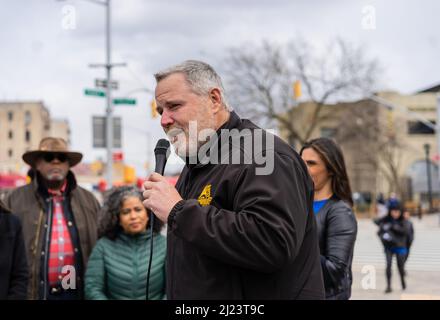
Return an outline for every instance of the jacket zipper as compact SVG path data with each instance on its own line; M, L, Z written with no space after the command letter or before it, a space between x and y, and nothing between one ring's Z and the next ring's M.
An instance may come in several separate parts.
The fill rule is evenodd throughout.
M51 234L52 224L53 208L52 197L51 197L47 199L48 203L48 218L46 234L44 253L43 277L44 279L44 300L47 300L47 295L48 287L47 289L48 281L48 275L49 247L50 238Z

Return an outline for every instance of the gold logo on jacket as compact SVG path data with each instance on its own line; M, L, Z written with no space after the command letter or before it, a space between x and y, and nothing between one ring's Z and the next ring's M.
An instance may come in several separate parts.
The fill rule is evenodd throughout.
M207 185L206 185L198 198L198 201L201 206L209 206L212 200L211 193L211 184Z

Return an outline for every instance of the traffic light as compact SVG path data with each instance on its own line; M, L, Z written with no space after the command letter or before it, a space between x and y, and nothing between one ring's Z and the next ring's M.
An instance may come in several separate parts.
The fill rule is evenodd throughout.
M299 99L301 96L301 82L298 80L296 80L293 85L293 92L294 96L293 94L295 100Z
M155 99L153 99L151 103L151 115L153 119L157 117L158 117L157 106Z
M136 175L135 168L127 165L125 165L124 168L124 182L127 183L132 184L136 183Z

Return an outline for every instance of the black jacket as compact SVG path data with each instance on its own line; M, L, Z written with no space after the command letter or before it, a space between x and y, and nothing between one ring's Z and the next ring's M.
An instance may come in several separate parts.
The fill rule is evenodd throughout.
M345 202L334 197L332 197L316 215L318 229L321 260L321 265L323 272L326 295L326 299L335 299L342 300L349 299L351 295L352 276L352 272L351 268L352 264L354 247L357 233L357 222L354 214L352 210Z
M268 175L257 175L255 170L258 166L254 160L251 164L206 164L186 165L176 186L183 199L172 210L168 219L167 290L167 299L324 299L324 290L319 258L317 230L312 208L313 196L313 186L305 165L296 152L276 136L272 146L265 145L263 153L273 160L273 173ZM247 120L241 120L233 111L229 120L221 129L249 129L248 134L255 137L256 126ZM222 144L217 141L222 159L226 149L239 151L240 156L249 156L241 146L232 142Z
M19 218L5 211L0 206L0 300L11 299L26 299L28 280L28 270L26 258L26 254L21 225Z
M407 242L406 246L408 250L409 250L414 240L414 229L412 221L406 220L404 221L404 225L407 231Z
M388 249L395 247L402 247L406 248L408 244L409 232L403 219L394 219L389 215L375 221L376 224L379 225L379 229L378 234L385 248ZM384 234L388 235L391 241L384 241Z

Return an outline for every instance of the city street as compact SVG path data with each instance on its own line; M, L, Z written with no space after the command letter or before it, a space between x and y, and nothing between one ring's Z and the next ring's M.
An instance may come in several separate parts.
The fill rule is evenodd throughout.
M167 304L161 316L210 318L207 309L196 305L199 300L323 299L326 294L357 300L436 300L419 304L436 304L440 297L440 65L439 0L415 1L232 1L0 0L0 19L7 28L0 28L1 57L0 98L0 300L189 300L194 304ZM239 303L227 305L224 316L269 315L237 311ZM415 233L401 218L403 209L418 216L410 217ZM320 264L323 256L337 259L340 267ZM304 214L312 207L316 215L312 226ZM380 231L371 216L386 216ZM397 257L401 273L405 267L405 283L399 276ZM323 286L322 275L331 283ZM409 239L414 239L408 255ZM49 304L45 313L54 312Z
M393 259L392 280L392 293L385 294L386 281L385 272L386 263L382 245L376 233L379 228L369 219L358 220L358 234L355 248L353 266L353 274L352 299L380 299L407 300L430 299L440 300L440 235L439 214L423 216L422 221L415 217L412 218L415 231L415 237L406 267L407 275L407 289L402 291L395 258ZM374 271L376 278L374 282Z

